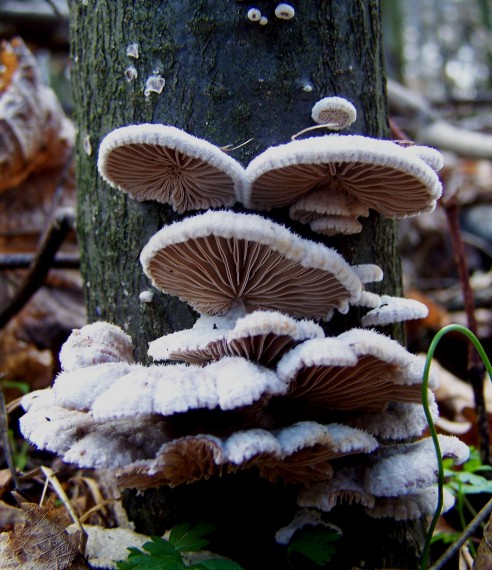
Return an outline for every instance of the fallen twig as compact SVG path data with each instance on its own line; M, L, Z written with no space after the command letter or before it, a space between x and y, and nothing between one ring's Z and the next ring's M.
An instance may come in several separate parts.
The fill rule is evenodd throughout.
M4 327L14 315L16 315L25 305L36 291L41 287L57 253L68 233L74 227L75 217L75 213L73 209L60 209L56 211L48 228L41 240L39 249L35 257L23 283L11 301L4 307L0 311L0 328Z

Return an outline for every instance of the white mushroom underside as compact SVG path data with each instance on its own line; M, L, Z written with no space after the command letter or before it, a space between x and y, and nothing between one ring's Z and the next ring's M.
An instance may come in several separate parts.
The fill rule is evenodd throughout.
M210 212L165 227L154 235L142 251L141 260L144 270L156 286L165 292L179 296L202 314L221 314L242 303L248 312L257 310L276 310L293 315L320 319L327 318L334 307L345 313L351 300L356 302L362 293L362 285L357 275L338 253L322 245L300 238L285 228L259 216L224 212Z
M221 329L205 330L201 327L179 332L164 336L149 343L149 354L156 360L178 360L195 364L203 364L212 360L218 360L225 356L240 356L264 366L273 366L283 354L298 343L311 338L324 336L324 332L319 325L311 321L297 321L290 317L281 313L272 311L256 311L238 320L233 329L225 330ZM206 319L213 320L212 316Z
M111 132L103 140L100 147L98 166L100 173L108 183L128 193L137 200L156 200L160 202L169 203L180 213L184 211L231 205L240 199L244 182L244 170L240 164L213 144L170 126L155 124L144 124L122 127Z
M365 483L367 466L360 465L356 467L347 467L335 472L333 477L326 481L312 484L301 490L298 496L298 505L306 507L315 507L323 512L330 512L336 505L347 504L359 504L364 506L368 514L376 519L385 517L397 520L412 520L433 515L437 506L437 488L435 484L418 489L411 493L405 494L396 493L395 497L376 496L367 489ZM442 512L449 510L454 505L454 499L451 493L445 491ZM399 482L395 482L396 489Z
M355 106L344 98L332 96L323 98L313 106L311 115L313 120L318 124L329 124L333 130L341 130L352 124L356 119L357 114Z
M234 192L234 181L226 174L200 159L186 156L175 150L147 144L134 145L128 144L111 151L107 158L105 173L112 183L129 194L138 201L153 200L163 203L171 204L178 213L194 210L233 205L236 200Z
M441 194L442 188L435 171L417 156L392 142L359 136L347 136L330 135L322 137L315 137L269 148L253 160L245 171L250 182L245 191L245 204L251 208L267 210L292 204L310 192L320 190L340 192L349 194L368 207L391 217L404 217L430 211L435 207L435 201Z

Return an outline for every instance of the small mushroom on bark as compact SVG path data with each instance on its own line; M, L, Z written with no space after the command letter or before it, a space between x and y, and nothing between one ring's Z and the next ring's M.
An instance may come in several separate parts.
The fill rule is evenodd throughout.
M314 105L312 109L312 117L315 122L320 125L327 125L334 130L341 130L351 125L356 120L357 114L356 109L352 103L341 97L332 96L323 98Z
M410 299L395 297L388 295L381 295L380 304L369 311L362 317L361 321L362 327L373 327L384 326L396 323L410 320L421 319L427 317L429 313L428 307L423 303L414 299Z
M186 211L218 207L231 206L241 198L244 176L244 170L238 162L214 145L187 133L175 127L157 124L141 124L121 127L109 133L101 142L98 161L98 169L105 181L139 201L152 200L169 204L180 214Z
M180 297L202 314L217 315L242 306L247 313L257 310L276 310L298 317L328 319L334 308L346 313L350 303L357 302L363 291L363 285L356 272L337 252L325 246L299 237L280 225L256 215L220 211L194 216L166 227L155 234L143 249L140 258L144 271L156 287L163 291Z

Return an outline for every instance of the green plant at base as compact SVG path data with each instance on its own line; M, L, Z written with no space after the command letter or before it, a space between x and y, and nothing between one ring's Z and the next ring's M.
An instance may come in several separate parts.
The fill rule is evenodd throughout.
M213 531L214 526L202 523L192 528L190 524L185 523L172 528L168 540L155 536L143 545L141 550L135 547L127 548L130 552L126 561L119 561L115 563L119 570L182 570L186 569L201 570L243 570L239 564L229 560L217 558L202 560L198 562L189 564L183 559L183 552L199 552L210 542L203 536Z
M296 568L292 555L299 554L309 559L317 565L322 567L332 560L332 556L335 552L335 548L331 543L339 539L340 534L324 527L319 526L308 526L303 528L294 534L287 548L288 564L291 569Z
M12 472L14 480L16 471L23 471L27 463L30 446L28 441L24 440L19 444L16 440L13 430L8 428L8 415L4 392L4 388L18 390L24 395L30 392L30 387L28 383L14 380L6 380L2 374L0 374L0 404L1 418L0 427L1 437L8 465ZM16 480L14 485L18 486Z
M461 466L460 470L453 468L453 463L451 459L443 459L443 465L444 477L446 482L444 486L453 494L456 500L455 509L458 515L462 529L463 531L467 525L467 518L476 516L477 512L466 496L473 494L492 494L492 482L479 474L492 471L492 467L487 465L483 465L478 450L470 446L470 459ZM460 533L458 531L453 533L439 532L434 534L432 538L432 543L439 541L446 543L452 543L457 539ZM474 546L470 542L470 550L474 555Z
M439 342L444 335L450 332L459 332L467 337L473 344L480 356L492 381L492 366L486 353L477 337L468 329L461 325L452 324L442 328L434 337L428 351L424 368L422 387L422 401L424 410L436 453L438 468L438 496L436 510L428 530L421 559L421 570L427 569L431 542L439 518L441 514L443 503L443 490L445 482L444 466L438 438L430 410L428 398L428 391L429 373L434 353Z

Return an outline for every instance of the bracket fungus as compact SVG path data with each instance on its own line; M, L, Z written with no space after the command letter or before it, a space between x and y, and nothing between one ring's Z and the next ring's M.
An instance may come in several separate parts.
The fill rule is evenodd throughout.
M294 316L328 320L334 308L343 313L348 311L350 303L356 303L362 294L363 285L356 272L337 252L323 245L301 238L285 228L258 215L219 211L210 211L172 224L162 229L153 236L143 249L140 258L144 271L155 287L184 300L200 313L211 315L221 314L242 305L247 313L257 310L278 310Z
M200 316L193 328L166 335L149 343L149 354L155 361L178 360L195 364L202 364L228 356L240 356L267 367L274 367L282 355L296 345L308 339L324 336L323 329L313 321L303 320L298 321L287 315L274 311L256 311L234 321L226 320L230 327L221 326L225 318Z
M332 474L331 459L349 455L371 453L378 445L375 439L362 431L337 424L322 425L312 422L299 422L276 433L260 429L254 429L237 432L224 440L211 435L201 435L185 437L164 444L153 459L136 461L126 468L119 470L117 476L118 484L122 487L148 488L165 484L173 486L209 478L213 475L245 469L257 469L260 476L274 482L280 480L290 483L303 483L328 479Z
M427 306L418 300L390 296L388 295L382 295L380 299L380 304L369 311L361 318L361 325L364 327L371 327L386 326L395 323L424 318L428 316L429 311Z
M78 329L74 329L61 348L59 358L62 370L69 371L97 364L124 362L128 364L134 363L132 339L119 327L110 323L99 321Z
M290 414L302 412L305 416L313 413L313 417L325 415L327 411L342 412L355 415L359 412L371 412L382 411L389 402L412 403L421 402L421 389L423 362L416 356L411 354L395 341L374 331L358 329L352 329L334 338L328 338L308 340L291 350L278 362L277 373L280 379L289 383L289 391L281 401L275 402L279 407L286 406Z
M157 124L141 124L122 127L114 130L104 137L100 145L98 161L98 170L105 181L139 201L152 200L171 205L179 213L191 210L230 206L241 199L244 176L244 170L238 162L214 145L187 133L175 127Z
M333 477L325 481L309 485L300 490L298 496L298 504L303 507L315 507L326 513L342 502L357 503L365 506L373 517L389 517L401 520L426 516L432 513L436 505L436 486L438 475L438 468L432 440L428 438L410 444L406 443L388 446L379 446L373 454L368 455L357 465L347 465L334 472ZM467 445L454 437L440 435L439 441L443 456L452 458L457 465L467 460L469 452ZM444 511L452 506L452 497L446 496ZM431 504L424 505L425 500Z
M367 215L367 210L372 209L390 218L402 218L432 211L442 192L442 187L434 169L414 152L391 141L375 139L358 135L340 135L334 134L294 141L267 149L250 162L246 170L247 183L244 193L244 203L249 209L262 210L291 206L291 217L310 224L313 231L320 230L331 235L341 226L341 233L353 233L361 230L356 217Z
M426 516L435 501L436 466L430 439L408 442L422 437L427 422L421 403L423 361L405 350L399 343L375 331L355 328L334 337L326 337L321 326L308 319L329 320L335 310L345 315L352 305L369 309L360 326L375 326L423 316L424 305L367 291L365 286L382 280L382 269L372 264L352 265L333 249L300 236L261 215L220 210L195 215L165 227L152 236L139 255L143 271L156 289L184 300L201 315L191 329L171 333L149 343L149 355L156 361L183 361L145 366L134 362L132 340L120 328L108 323L95 323L74 331L60 351L61 369L52 388L30 394L21 400L26 412L20 420L21 431L32 443L82 467L113 469L120 487L145 488L180 485L252 469L263 479L299 486L298 505L328 511L340 503L363 505L371 516L401 519ZM440 153L430 149L360 136L335 134L299 140L265 150L245 168L217 147L171 126L146 124L122 127L108 134L100 144L98 171L107 182L138 200L154 200L171 205L177 212L227 207L241 201L247 208L268 210L290 206L290 217L325 235L358 233L362 228L359 218L368 216L371 209L394 219L433 210L442 188L435 171L443 165ZM313 119L339 130L355 119L355 107L340 98L325 98L313 107ZM443 437L444 452L459 463L465 459L464 445ZM139 298L145 303L154 294L146 289ZM432 416L437 416L437 407L431 391ZM247 17L262 22L257 9ZM437 387L432 376L429 389Z

